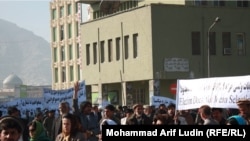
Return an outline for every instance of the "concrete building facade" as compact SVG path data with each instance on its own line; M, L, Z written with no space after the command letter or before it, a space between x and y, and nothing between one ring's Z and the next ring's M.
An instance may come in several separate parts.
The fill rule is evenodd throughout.
M210 63L210 77L231 76L245 75L250 73L249 58L250 60L248 43L249 39L249 29L250 21L246 13L250 12L248 4L235 1L207 1L206 2L180 0L173 3L164 1L121 1L118 7L114 4L104 3L104 7L101 7L99 2L80 1L91 5L91 20L87 22L81 23L81 35L85 36L81 39L82 51L82 64L84 69L82 71L82 78L85 82L90 96L92 100L97 97L101 99L108 99L112 104L127 105L131 105L135 103L139 103L150 104L150 97L154 95L163 96L175 99L174 91L171 90L178 79L203 78L208 77L208 56ZM208 29L213 23L216 17L220 17L221 21L214 26L209 33L209 40L210 54L208 55ZM102 10L107 7L111 7L110 10Z
M82 7L76 2L79 0L61 1L54 0L50 2L51 32L51 49L52 55L51 53L52 59L52 89L58 90L62 89L66 89L72 87L75 81L82 80L81 71L81 49L79 27L80 23L82 19L81 10Z

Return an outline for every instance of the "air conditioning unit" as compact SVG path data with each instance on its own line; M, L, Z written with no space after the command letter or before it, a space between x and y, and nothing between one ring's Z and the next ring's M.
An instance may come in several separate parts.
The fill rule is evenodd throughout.
M224 55L231 55L232 53L232 49L230 48L224 48L224 53L223 51Z

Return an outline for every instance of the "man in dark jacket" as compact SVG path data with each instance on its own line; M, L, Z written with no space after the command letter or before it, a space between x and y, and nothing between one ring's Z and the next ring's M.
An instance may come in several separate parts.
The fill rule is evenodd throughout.
M17 118L20 119L20 120L24 126L24 129L22 135L23 141L28 141L29 135L28 128L27 126L29 121L27 120L29 119L26 119L22 118L20 114L20 110L14 106L9 106L11 107L8 107L7 111L9 116L12 116Z
M100 133L99 124L98 119L97 119L92 111L92 103L89 101L84 101L80 103L80 108L78 105L78 98L79 84L80 83L76 82L74 87L73 104L73 114L79 117L81 124L82 129L85 134L87 138L87 141L98 141L97 135Z
M54 122L53 120L52 131L52 140L55 140L58 134L60 134L62 131L62 115L66 114L70 112L70 104L68 102L64 101L60 103L59 106L59 116L55 118Z
M134 113L129 119L128 117L126 124L129 125L152 125L152 123L149 117L146 116L143 112L143 105L141 104L135 104L133 107Z

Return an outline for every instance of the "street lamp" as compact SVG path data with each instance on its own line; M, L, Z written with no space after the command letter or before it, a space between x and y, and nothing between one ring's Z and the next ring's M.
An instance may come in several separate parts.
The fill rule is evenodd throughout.
M208 34L207 39L208 37L207 41L208 39L208 46L207 50L208 48L207 53L207 67L208 71L207 69L208 77L210 77L210 31L214 26L214 25L220 21L221 19L218 17L216 17L214 21L211 26L210 26L208 30Z

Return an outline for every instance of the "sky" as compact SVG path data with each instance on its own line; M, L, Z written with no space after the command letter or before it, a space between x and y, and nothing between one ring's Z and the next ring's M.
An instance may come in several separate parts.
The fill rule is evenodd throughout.
M36 35L41 37L50 42L50 11L49 7L51 5L49 4L51 0L0 0L0 19L1 19L14 23L18 26L27 30L31 31ZM83 18L84 20L84 15Z

